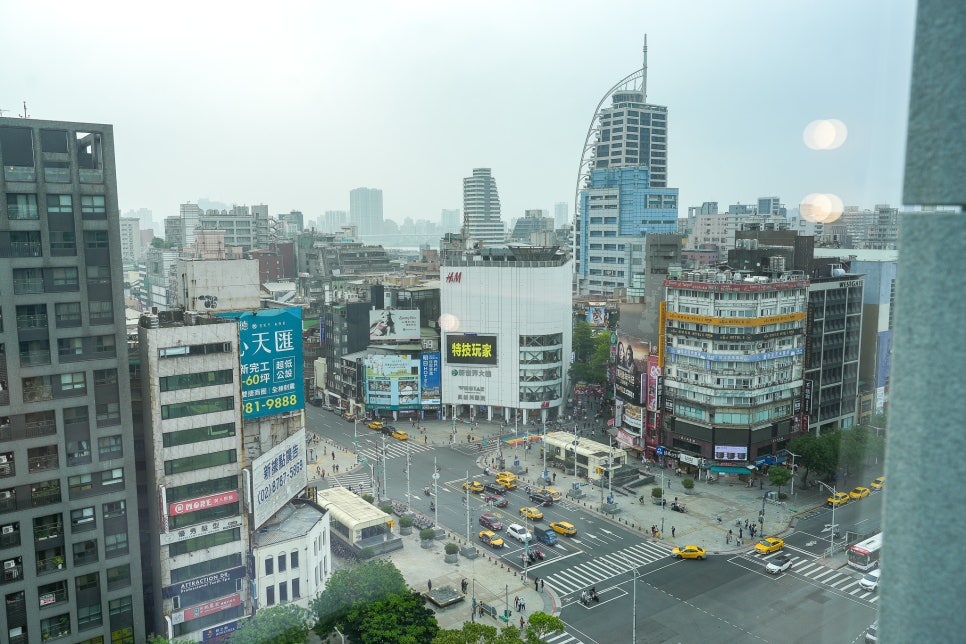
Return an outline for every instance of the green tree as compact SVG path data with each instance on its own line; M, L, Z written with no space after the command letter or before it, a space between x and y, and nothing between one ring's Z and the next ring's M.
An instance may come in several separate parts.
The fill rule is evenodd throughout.
M768 471L768 477L770 485L777 487L780 496L782 486L786 484L792 478L793 474L790 470L784 467L776 466L771 466Z
M258 610L250 620L241 622L239 628L230 636L230 644L302 644L308 640L310 629L309 623L311 618L311 612L297 605L288 603L270 607Z
M858 470L871 463L878 463L884 456L884 442L874 429L863 425L859 425L852 428L840 431L839 446L840 464L850 471Z
M564 631L565 626L562 620L557 617L539 611L532 613L529 617L525 633L526 640L528 644L540 644L544 639L550 635Z
M593 384L605 384L607 380L607 368L610 361L610 355L609 332L601 332L593 337L589 346L586 340L582 341L585 345L579 354L575 351L575 359L570 368L571 381L575 383L582 382Z
M347 613L344 632L347 638L354 642L365 644L379 644L385 642L391 642L405 644L417 644L431 641L440 630L433 611L425 607L422 595L415 591L405 591L389 595L383 600L365 604L358 603Z
M194 644L193 640L182 639L170 640L161 635L155 634L150 634L147 638L147 644Z
M831 437L834 432L828 432L820 438L808 432L792 440L788 445L788 450L799 455L801 459L796 459L796 464L800 465L805 468L805 474L803 478L803 483L807 483L808 475L813 472L822 477L833 475L836 470L837 464L837 444Z
M316 618L315 632L321 637L326 637L337 624L345 624L346 617L355 606L384 600L390 595L408 592L408 587L400 571L389 561L378 559L372 559L353 567L336 570L330 578L324 591L313 600L310 610Z
M579 320L574 324L573 331L572 346L575 356L575 362L587 362L595 352L595 340L593 334L592 327L584 320Z

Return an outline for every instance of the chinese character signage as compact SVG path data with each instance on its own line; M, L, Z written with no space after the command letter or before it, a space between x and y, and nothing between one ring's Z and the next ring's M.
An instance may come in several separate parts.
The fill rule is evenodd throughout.
M441 357L439 352L423 352L421 355L420 376L421 380L421 401L422 405L441 405L441 374L440 370L441 362Z
M420 336L420 313L419 309L411 310L374 309L369 311L369 334L370 340L388 339L393 340L418 340Z
M252 480L252 498L254 529L258 528L291 499L307 486L307 471L305 449L306 438L304 429L297 432L274 447L266 453L253 461L251 476Z
M405 356L378 354L368 356L364 359L366 403L367 407L387 409L417 409L420 403L420 361Z
M188 621L208 616L241 605L241 596L237 592L229 596L204 603L197 606L180 611L176 611L171 614L171 620L172 624L178 624Z
M492 335L446 335L446 364L497 365L497 337Z
M226 492L189 500L170 503L169 508L169 515L179 515L200 510L207 509L239 501L237 491Z
M304 388L301 309L293 307L281 309L270 309L237 313L227 313L222 316L237 319L240 339L240 374L243 417L247 419L304 409Z

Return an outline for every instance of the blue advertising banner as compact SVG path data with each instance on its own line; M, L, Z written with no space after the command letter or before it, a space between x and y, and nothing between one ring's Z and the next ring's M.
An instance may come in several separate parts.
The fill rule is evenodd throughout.
M370 408L393 409L418 409L420 404L420 378L419 373L420 361L403 356L389 355L371 355L364 358L366 406Z
M240 342L240 375L242 383L241 393L243 418L254 418L304 409L304 389L301 308L274 309L218 314L223 317L237 319Z
M425 352L421 354L421 367L420 371L421 383L421 403L424 405L441 405L441 375L440 371L441 361L441 354L438 352Z

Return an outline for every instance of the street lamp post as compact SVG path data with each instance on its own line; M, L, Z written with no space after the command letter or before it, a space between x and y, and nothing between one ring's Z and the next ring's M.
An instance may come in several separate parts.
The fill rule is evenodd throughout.
M434 526L438 526L438 509L439 505L438 500L438 486L439 474L436 463L436 456L434 456L434 469L432 477L433 478L434 494L434 500L433 504L434 510Z
M546 428L546 424L544 424L543 441L542 452L543 450L543 477L545 481L545 484L549 484L549 473L547 469L546 460L547 453L546 434L547 436Z
M383 436L382 455L382 475L382 497L388 498L387 475L386 476L387 468L386 439L385 433Z
M411 456L410 452L409 443L407 440L406 469L406 507L408 511L410 508L410 501L411 497L410 478Z
M353 442L354 450L356 454L357 463L359 462L358 445L358 441L357 428L358 418L354 416L353 420L354 434Z
M632 644L636 644L637 641L636 636L636 583L639 573L636 567L632 569L633 578L632 609Z
M832 507L830 533L830 544L829 557L834 556L834 541L836 525L834 516L836 503L832 502ZM817 482L831 493L833 501L836 499L836 491L835 486L830 486L821 481Z
M792 456L792 469L791 488L790 493L794 496L795 478L795 458L802 456L791 452L786 449L787 453Z

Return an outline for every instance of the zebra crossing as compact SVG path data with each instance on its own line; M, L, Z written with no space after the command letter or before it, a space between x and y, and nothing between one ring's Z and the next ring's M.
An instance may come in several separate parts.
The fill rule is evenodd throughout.
M385 447L385 456L387 460L395 458L404 457L408 453L413 454L432 450L434 447L414 440L410 441L399 441L395 439L387 440ZM383 456L383 448L381 444L377 446L360 448L357 453L367 461L372 463L379 462Z
M633 569L661 560L667 560L670 554L667 548L645 541L606 555L596 556L591 560L571 566L563 570L542 577L546 584L562 595L580 592Z
M337 474L329 473L325 479L317 479L312 482L312 486L322 489L336 487L343 487L362 494L366 493L373 494L371 475L369 471L358 470L354 472Z
M745 558L761 561L763 565L772 557L782 553L792 558L792 568L784 574L793 574L804 577L814 582L819 583L851 596L875 604L878 600L878 593L874 591L868 591L862 588L859 584L863 574L847 568L838 569L830 568L821 564L814 558L796 554L788 549L765 555L758 553L748 553Z
M549 635L540 640L548 644L581 644L584 642L576 638L565 631Z

